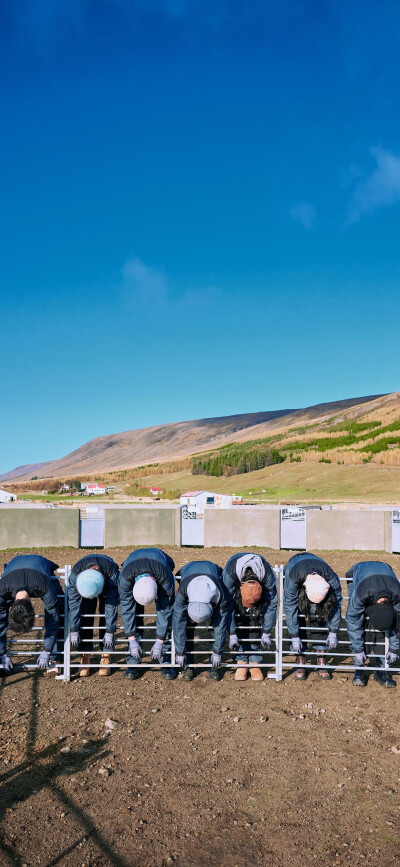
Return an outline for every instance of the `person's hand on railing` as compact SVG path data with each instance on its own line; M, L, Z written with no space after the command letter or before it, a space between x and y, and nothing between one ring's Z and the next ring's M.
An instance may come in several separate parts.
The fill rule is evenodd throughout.
M221 662L221 654L220 654L213 652L211 655L211 663L212 669L216 669L220 666Z
M186 656L187 655L183 654L182 655L176 654L175 658L176 664L182 668L184 668L186 664Z
M235 651L239 651L240 646L238 638L236 634L231 634L229 637L229 650Z
M298 637L293 637L292 640L292 650L295 654L300 655L302 651L302 643L300 638Z
M260 646L261 650L270 650L272 646L272 642L269 633L264 633L263 631L261 638Z
M38 668L42 670L47 669L49 662L50 657L50 653L47 651L43 650L39 656L37 660L37 662Z
M160 662L161 658L163 642L163 640L157 639L156 640L151 649L150 654L152 660L156 662Z
M366 655L364 651L362 651L362 652L354 654L355 663L357 667L363 666L365 663L367 658Z
M136 639L137 638L129 638L129 645L130 655L134 658L142 659L142 649L139 643Z
M13 664L8 654L7 653L1 656L1 661L3 668L6 672L10 672L13 668Z
M106 632L104 636L103 643L103 651L106 653L113 651L114 647L114 635L115 634Z
M326 640L326 643L329 650L334 650L337 646L337 634L330 631Z
M79 632L71 632L70 639L70 649L73 651L77 651L79 646Z
M393 664L396 662L397 658L397 653L393 652L389 650L386 654L386 660L389 664Z

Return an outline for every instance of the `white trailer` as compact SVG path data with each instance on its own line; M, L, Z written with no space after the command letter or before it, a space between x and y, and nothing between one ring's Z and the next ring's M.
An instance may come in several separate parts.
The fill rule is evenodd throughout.
M17 501L17 497L16 495L6 491L0 489L0 503L7 503Z

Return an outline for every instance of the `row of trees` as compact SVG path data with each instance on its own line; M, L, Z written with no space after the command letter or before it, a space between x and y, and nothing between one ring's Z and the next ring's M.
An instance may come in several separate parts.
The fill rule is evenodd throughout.
M233 444L207 456L193 458L192 473L196 475L228 476L250 472L275 464L283 462L285 458L275 449L266 448L263 444L257 445L246 443L242 444Z

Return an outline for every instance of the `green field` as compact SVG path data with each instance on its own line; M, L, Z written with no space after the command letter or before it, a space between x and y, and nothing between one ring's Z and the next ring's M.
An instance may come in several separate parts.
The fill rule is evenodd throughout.
M282 501L300 502L305 503L320 501L329 502L344 502L355 501L371 503L383 502L388 503L400 503L400 468L371 465L329 465L310 462L304 463L284 463L249 473L227 477L195 476L185 471L143 478L143 483L149 486L154 485L166 490L178 490L182 491L204 489L220 493L239 494L251 499L274 503Z

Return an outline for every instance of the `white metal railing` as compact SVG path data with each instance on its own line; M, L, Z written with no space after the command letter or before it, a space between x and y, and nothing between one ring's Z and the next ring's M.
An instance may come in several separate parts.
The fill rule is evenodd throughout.
M29 638L7 637L7 652L13 663L13 671L24 670L38 670L37 662L31 662L32 653L39 655L43 648L43 626L44 614L35 614L35 624L31 632L39 633L38 637ZM69 680L68 666L69 662L69 632L68 599L67 589L71 566L67 564L64 568L58 569L55 579L60 582L64 581L64 593L58 595L62 609L63 625L63 648L62 652L58 649L61 642L60 633L57 637L51 657L57 659L57 668L63 670L56 678Z
M342 624L338 631L338 648L332 651L325 649L323 653L325 657L323 667L329 670L333 670L353 672L362 669L368 672L380 671L384 670L396 673L400 672L400 667L389 666L386 659L386 655L389 649L389 638L386 633L384 651L385 661L384 668L369 664L365 667L355 666L346 626ZM283 577L284 567L282 564L279 568L279 594L278 617L278 628L280 639L280 669L277 673L277 681L282 679L283 669L290 669L294 668L314 670L319 668L316 661L298 665L295 660L289 661L288 657L296 657L291 648L291 640L287 630L283 602ZM310 629L314 632L321 632L324 641L329 631L328 627L309 627L306 623L305 629L306 633ZM301 652L306 659L323 656L321 651L307 651ZM343 600L348 602L347 585L350 579L340 578L341 583L345 585L346 591L343 595ZM337 662L328 663L327 659L342 660L351 659L351 663ZM374 653L366 656L370 660L378 655ZM315 640L311 640L310 644L316 644ZM368 627L365 631L367 636L369 631ZM368 637L366 643L368 644Z
M58 637L52 657L57 657L57 667L61 670L56 679L69 681L72 673L83 667L91 669L107 668L118 669L133 667L125 658L129 652L120 617L117 622L114 650L106 652L111 659L109 664L102 664L100 660L104 652L101 646L101 640L93 637L84 638L84 632L95 630L105 633L105 614L85 614L82 619L91 618L91 626L82 626L80 632L80 649L72 652L70 641L68 595L71 566L67 564L63 569L59 569L57 578L64 582L63 605L63 638ZM278 611L275 629L275 650L266 651L246 649L246 645L254 644L254 638L241 638L240 633L248 627L239 627L237 631L242 648L238 655L244 653L262 655L262 662L254 664L266 671L268 677L281 682L284 670L299 668L313 670L318 669L315 657L323 655L321 651L312 650L301 653L308 661L303 665L298 665L291 646L291 640L287 630L283 602L283 565L276 564L274 568L278 586ZM37 663L29 660L33 652L39 654L43 645L43 614L36 614L33 631L39 635L29 639L13 637L7 640L8 651L14 665L14 670L25 669L37 669ZM213 628L206 626L195 626L193 636L193 645L189 655L189 667L197 669L211 668L210 658L213 641ZM338 647L333 651L325 650L323 668L346 672L355 670L345 625L341 625L338 634ZM142 645L144 658L149 655L151 645L155 639L156 614L141 614L142 622L139 629L143 636ZM165 657L161 663L142 661L139 668L161 670L166 667L177 669L174 638L172 633L168 645L165 641L164 651ZM237 669L237 662L233 661L231 651L224 651L222 669ZM324 639L328 632L328 627L311 627L313 632L320 632ZM88 664L82 663L82 654L88 654L96 659ZM400 667L389 667L385 659L385 669L395 673L400 672ZM370 664L364 670L368 672L383 670ZM385 637L385 658L389 646L389 638ZM99 650L92 649L92 642L99 643ZM307 633L310 627L306 624L304 628ZM85 642L90 646L85 651ZM347 579L340 579L344 585ZM61 639L63 648L61 653L60 647ZM343 594L344 601L349 597ZM351 660L347 665L345 660Z

